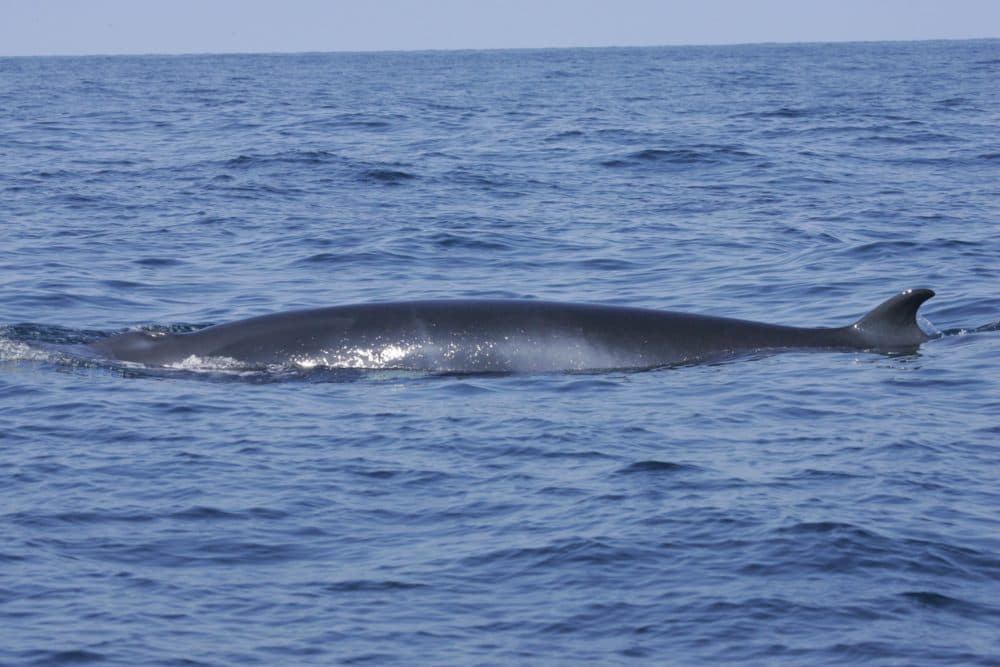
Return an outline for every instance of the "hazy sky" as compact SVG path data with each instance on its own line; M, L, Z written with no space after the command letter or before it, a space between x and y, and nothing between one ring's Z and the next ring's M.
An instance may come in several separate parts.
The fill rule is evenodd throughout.
M579 46L711 44L812 41L958 39L1000 36L1000 0L338 0L0 0L0 55L340 51Z

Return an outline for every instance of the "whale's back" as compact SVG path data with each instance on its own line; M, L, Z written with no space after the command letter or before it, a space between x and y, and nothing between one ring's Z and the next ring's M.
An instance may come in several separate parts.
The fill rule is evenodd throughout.
M395 368L456 372L589 370L623 368L646 368L714 359L757 351L798 348L836 348L894 350L917 345L927 339L914 320L920 304L934 294L929 290L910 290L888 300L852 325L839 328L799 328L730 318L626 307L523 300L437 300L364 304L285 312L209 327L192 333L160 335L132 332L94 343L94 349L113 358L163 366L190 358L221 358L251 365L293 364L306 367Z

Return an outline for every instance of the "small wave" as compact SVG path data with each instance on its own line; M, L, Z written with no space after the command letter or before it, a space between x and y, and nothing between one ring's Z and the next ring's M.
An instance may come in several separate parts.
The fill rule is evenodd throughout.
M650 132L628 128L604 128L596 131L596 136L603 141L615 142L620 144L631 145L640 145L643 143L649 143L655 140L655 135Z
M384 117L371 115L362 113L342 113L328 120L324 119L320 123L344 127L364 129L381 130L391 128L393 120L406 120L405 116L397 116L388 119Z
M947 108L953 108L968 104L969 100L960 96L956 96L954 97L946 98L935 101L935 104Z
M354 593L352 592L364 593L405 590L425 587L425 584L393 580L368 580L361 579L357 580L347 580L335 582L324 586L325 591L337 593Z
M170 539L165 539L127 546L115 544L95 545L92 549L95 555L107 561L128 564L140 564L167 567L190 567L210 565L221 566L239 566L269 564L283 564L300 560L306 557L309 552L308 545L290 543L235 540L209 537L199 543L185 543Z
M133 263L141 266L150 267L166 267L179 266L184 264L184 261L176 258L166 257L146 257L133 260Z
M214 87L198 86L190 86L178 90L179 93L185 95L206 96L210 96L220 93L219 89Z
M761 111L745 112L735 115L738 117L761 118L770 118L789 119L802 118L813 114L815 111L811 109L799 107L780 107L776 109Z
M545 141L554 142L569 139L573 139L584 136L583 132L579 130L568 130L566 131L558 132L546 137Z
M459 168L446 173L445 178L452 183L469 186L480 189L517 196L522 194L511 189L515 182L509 176L485 172L467 168Z
M378 168L365 171L362 175L362 180L372 181L378 183L389 185L399 185L416 178L416 175L408 172L391 169Z
M59 200L73 208L92 205L104 205L105 203L104 199L95 196L85 195L78 193L71 193L58 197Z
M634 552L614 548L601 540L579 537L574 537L555 541L544 546L500 549L464 558L464 563L470 566L493 565L512 567L519 570L523 567L534 568L544 568L554 566L565 567L573 563L586 563L596 565L615 563L621 564L635 558Z
M857 245L844 249L840 253L859 261L867 261L907 256L911 257L921 253L926 249L923 244L915 241L895 240L885 240L866 243Z
M515 249L510 245L501 241L479 238L479 234L462 235L446 232L442 232L431 235L428 240L432 244L441 248L449 249L454 248L461 248L473 250L496 251L511 251Z
M295 264L314 264L341 263L345 261L350 261L353 256L350 254L344 255L337 253L324 252L314 254L296 261Z
M324 150L295 150L266 154L242 154L223 163L222 168L236 171L253 173L260 171L273 172L296 167L301 168L314 167L336 179L356 179L362 182L393 186L404 184L417 178L416 174L401 167L407 166L394 162L383 163L343 156ZM215 187L227 186L227 190L249 189L252 193L269 192L277 194L300 193L297 189L286 186L278 187L274 182L233 185L226 185L233 178L227 174L222 174L226 179L220 179L219 174L211 180Z
M224 520L279 519L285 519L289 515L285 512L263 508L253 508L247 511L235 512L208 506L194 506L171 514L169 518L200 521L205 520L211 521Z
M964 618L977 619L996 618L1000 617L1000 611L992 606L982 604L947 595L933 591L921 590L917 591L906 591L898 595L912 605L951 613Z
M621 474L629 475L636 474L667 474L697 471L701 469L697 466L668 461L652 460L646 460L633 463L620 469L616 473Z
M863 144L882 143L880 144L906 146L913 145L924 146L928 144L953 143L960 141L958 137L949 134L927 131L896 134L882 133L862 135L854 139L854 143Z
M558 385L555 389L558 393L569 394L580 392L604 392L612 390L618 386L616 380L610 380L600 376L591 375L592 371L580 370L582 371L567 371L566 376L571 379Z
M56 651L45 652L35 661L31 664L56 666L69 665L78 665L102 662L107 660L108 656L100 653L79 649L74 650Z
M601 161L601 165L607 167L640 167L648 165L688 166L693 165L714 165L723 164L736 160L760 157L755 154L738 146L726 145L713 146L709 145L698 146L675 148L671 149L649 148L633 152L622 157Z
M59 179L74 176L74 172L61 169L50 171L38 171L28 175L39 177L40 178L48 179L50 178Z
M629 154L626 159L629 161L663 162L685 164L702 161L710 157L710 153L692 149L646 149Z
M819 535L830 534L850 536L867 539L875 537L875 535L859 527L849 523L830 521L819 521L815 522L801 522L785 527L777 529L779 533L802 534L815 534Z
M336 154L322 150L294 150L270 154L242 154L237 157L227 161L222 165L227 168L248 169L275 164L322 164L341 159Z
M142 288L147 286L146 284L133 281L112 279L107 280L102 280L101 284L107 287L118 290Z
M331 252L316 253L307 257L295 260L294 264L306 265L315 264L377 266L386 262L400 263L412 260L414 256L398 253L383 251L343 252L339 253Z
M813 469L804 469L801 473L779 477L780 481L797 482L805 482L812 484L828 481L836 481L854 479L861 476L855 474L841 471Z
M928 591L912 591L899 594L904 598L913 601L925 606L940 608L957 606L966 604L965 602L939 593Z
M1000 320L981 325L977 327L969 328L960 327L948 329L939 332L941 336L962 336L971 334L1000 332Z
M572 263L577 267L586 270L609 271L624 271L639 268L635 263L627 260L607 258L591 258L577 261Z

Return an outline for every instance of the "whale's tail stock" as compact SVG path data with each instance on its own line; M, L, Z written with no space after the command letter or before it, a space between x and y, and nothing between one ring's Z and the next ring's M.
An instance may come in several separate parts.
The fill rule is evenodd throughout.
M930 338L921 328L917 321L917 312L922 304L936 294L931 289L909 289L898 294L880 304L854 323L844 328L844 332L863 346L871 349L892 351L917 347Z

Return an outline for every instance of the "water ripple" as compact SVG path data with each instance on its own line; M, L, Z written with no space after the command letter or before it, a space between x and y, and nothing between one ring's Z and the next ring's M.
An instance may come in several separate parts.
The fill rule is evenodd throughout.
M161 665L536 664L954 665L995 663L1000 571L997 543L1000 325L995 40L975 41L620 49L0 59L0 191L3 195L0 317L0 663ZM833 352L773 354L646 372L458 375L320 368L248 368L222 364L152 369L97 360L85 344L121 331L177 332L294 308L421 298L523 298L631 305L809 326L843 326L897 290L927 285L939 293L925 311L940 333L910 356Z

